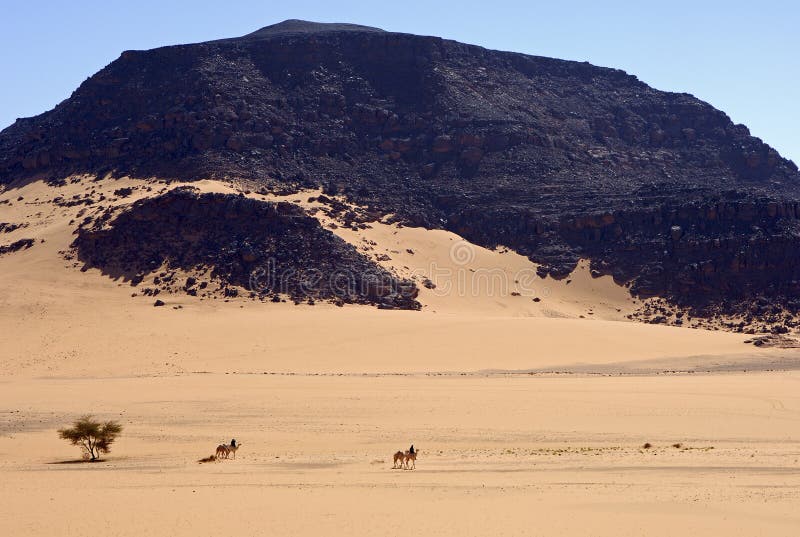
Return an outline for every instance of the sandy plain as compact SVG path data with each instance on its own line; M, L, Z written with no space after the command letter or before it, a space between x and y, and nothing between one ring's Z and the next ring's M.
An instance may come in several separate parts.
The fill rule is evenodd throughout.
M354 306L267 304L243 299L224 302L179 295L165 298L168 307L152 308L152 299L131 296L131 286L64 259L79 208L53 205L52 198L94 191L119 205L172 186L125 180L137 189L131 198L115 200L112 192L123 183L85 181L54 188L38 181L0 193L0 221L30 223L2 237L1 245L26 236L38 239L33 248L0 257L0 492L0 535L345 535L797 535L800 517L800 353L790 349L759 349L744 343L748 335L626 322L637 302L608 278L591 278L583 264L567 282L529 277L535 266L510 251L481 249L450 233L374 223L369 229L334 231L370 255L387 254L382 264L406 276L437 278L437 289L421 289L421 312L384 311ZM56 437L56 430L86 412L122 422L125 433L102 463L81 463L78 451ZM234 460L200 464L196 461L233 436L243 445ZM420 451L416 471L392 470L392 453L413 443ZM208 180L194 185L205 191L234 191L235 185Z

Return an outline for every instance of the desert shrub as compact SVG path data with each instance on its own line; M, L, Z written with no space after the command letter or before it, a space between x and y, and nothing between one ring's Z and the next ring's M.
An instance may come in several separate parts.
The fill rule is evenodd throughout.
M71 428L64 428L58 430L59 437L70 442L73 445L79 446L84 452L85 456L89 457L91 461L97 460L101 453L105 454L110 452L110 447L114 442L122 430L122 426L118 423L114 421L101 422L94 420L91 415L86 415L76 420Z

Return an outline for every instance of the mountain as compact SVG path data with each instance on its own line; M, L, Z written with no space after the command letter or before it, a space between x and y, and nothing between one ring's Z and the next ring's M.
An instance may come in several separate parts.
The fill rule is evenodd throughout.
M350 24L324 24L290 20L238 38L128 52L88 79L58 107L35 118L21 119L0 133L0 183L12 188L38 178L62 178L84 174L184 180L235 178L254 190L285 193L323 186L326 195L340 194L378 217L388 215L401 224L449 230L485 247L507 246L540 264L540 275L564 279L584 257L596 276L609 274L639 297L659 296L707 315L716 312L752 316L764 313L763 308L800 310L800 177L797 166L718 110L690 95L657 91L623 71L569 61L491 50L439 38L396 33Z

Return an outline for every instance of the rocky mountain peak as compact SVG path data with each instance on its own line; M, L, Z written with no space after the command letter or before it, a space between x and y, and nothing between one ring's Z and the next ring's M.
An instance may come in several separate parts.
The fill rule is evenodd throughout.
M258 39L274 37L278 35L297 34L342 33L340 32L385 32L382 29L378 28L354 24L344 23L325 23L301 20L297 19L289 19L278 23L267 26L242 37L242 39Z

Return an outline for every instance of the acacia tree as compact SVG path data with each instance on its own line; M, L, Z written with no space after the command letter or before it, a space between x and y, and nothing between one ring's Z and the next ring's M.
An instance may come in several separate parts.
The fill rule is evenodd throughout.
M113 444L117 436L122 432L122 426L118 423L114 421L101 422L94 420L91 415L86 415L76 420L71 428L64 428L58 430L59 437L70 442L73 445L80 446L91 461L97 460L101 453L109 453L111 444Z

